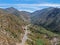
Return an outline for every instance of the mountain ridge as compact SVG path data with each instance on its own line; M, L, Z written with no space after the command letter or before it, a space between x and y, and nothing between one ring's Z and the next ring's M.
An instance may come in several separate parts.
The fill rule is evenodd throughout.
M60 24L57 23L57 20L59 23L60 17L59 19L60 15L60 8L47 8L43 10L41 10L42 12L38 14L37 15L32 17L33 24L34 23L39 25L43 25L43 26L48 28L53 29L54 32L54 28L56 28L57 26L57 30L55 29L55 31L60 30L58 28L59 28L58 25L60 25ZM49 27L49 25L51 26L53 27ZM34 14L33 13L33 15L34 15ZM53 26L53 24L54 24L54 25ZM60 31L58 31L58 32L59 32Z

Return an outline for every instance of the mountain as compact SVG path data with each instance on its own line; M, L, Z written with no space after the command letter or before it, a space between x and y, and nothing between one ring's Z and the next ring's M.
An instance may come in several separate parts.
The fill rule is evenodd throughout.
M34 16L31 17L33 25L34 24L41 25L46 28L49 29L53 29L50 31L57 32L55 33L60 32L60 27L59 29L60 25L60 8L56 8L50 7L48 8L47 8L33 12L32 15Z
M37 23L35 22L34 21L37 20L38 18L40 19L39 16L41 15L39 13L40 11L37 12L36 10L37 14L35 15L35 12L34 13L30 13L25 11L19 11L16 9L12 7L6 9L0 9L0 45L52 45L52 43L55 44L57 43L58 45L60 45L60 42L59 41L60 41L60 34L57 34L51 31L50 30L53 30L51 29L49 30L47 28L44 28L44 26L41 26L42 22L41 23L40 22L38 23L39 20L37 21ZM46 9L48 9L48 11L46 12L45 9L43 9L44 11L41 11L41 13L46 12L46 13L49 12L50 9L47 8ZM32 21L32 20L30 20L30 18L33 19L33 23L30 23L30 21ZM48 17L48 19L51 17ZM50 8L53 9L53 8ZM32 18L32 17L34 17ZM26 20L28 20L26 21ZM37 24L35 25L35 24ZM55 41L55 40L57 40ZM55 43L55 42L57 42ZM53 11L52 11L53 12ZM59 12L59 11L58 11ZM34 15L33 14L34 14ZM38 15L39 14L39 15ZM38 15L38 16L37 16ZM47 16L47 15L46 15ZM36 16L36 17L35 16ZM46 17L45 17L46 18ZM28 19L29 19L29 20ZM29 22L29 23L28 23ZM49 24L49 23L48 23ZM52 42L51 42L52 41Z
M27 22L30 22L30 14L31 16L30 12L23 11L19 11L16 9L12 7L8 8L5 9L8 13L13 14L19 17L20 17Z
M22 25L26 25L26 23L22 20L20 19L16 16L12 14L10 14L5 11L0 9L0 44L3 45L16 45L16 42L20 42L21 40L21 32L23 35L24 31L22 29Z
M9 13L19 16L20 14L20 12L16 9L13 7L8 8L4 9Z

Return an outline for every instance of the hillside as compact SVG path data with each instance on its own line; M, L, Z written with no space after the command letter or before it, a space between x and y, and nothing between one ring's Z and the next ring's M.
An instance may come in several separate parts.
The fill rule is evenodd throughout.
M41 25L46 28L48 29L52 29L50 30L57 33L60 32L60 27L59 29L60 25L60 8L56 8L50 7L51 8L47 8L40 10L36 11L33 13L31 14L34 16L31 17L33 25L34 24Z
M56 44L54 43L54 38L58 39L58 40L56 40L56 42L57 44L60 45L59 43L60 43L60 42L59 42L60 41L60 36L58 34L54 33L53 32L49 31L41 26L38 26L38 25L32 25L29 27L30 33L28 34L28 39L27 42L29 45L52 45L53 42L53 45ZM53 41L51 42L51 41ZM59 40L59 41L58 41Z
M14 43L19 42L21 42L21 39L19 38L23 38L21 36L21 32L23 35L24 31L22 29L22 25L26 25L26 23L22 20L20 20L17 16L10 14L4 12L6 11L0 11L0 40L1 38L0 43L2 45L17 45Z
M13 14L20 18L22 18L24 21L29 23L30 21L30 14L31 16L30 12L22 11L20 11L14 8L15 7L9 7L11 8L7 8L5 9L7 13L8 11L9 14Z

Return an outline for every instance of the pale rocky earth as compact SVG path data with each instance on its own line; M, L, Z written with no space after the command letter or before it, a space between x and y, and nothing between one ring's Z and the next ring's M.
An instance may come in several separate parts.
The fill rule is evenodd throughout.
M31 40L28 38L28 33L30 33L28 30L28 26L30 26L30 24L26 26L21 27L25 30L25 33L22 39L22 42L20 43L16 43L16 45L29 45L27 44L26 43L27 39Z

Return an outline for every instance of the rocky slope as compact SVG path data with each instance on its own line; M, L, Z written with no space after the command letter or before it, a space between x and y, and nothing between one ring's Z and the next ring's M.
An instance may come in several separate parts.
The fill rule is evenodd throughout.
M0 43L2 45L16 45L16 42L21 42L21 37L22 39L21 34L22 33L23 35L24 31L22 29L22 25L23 25L27 24L22 20L21 20L16 16L12 14L5 13L5 11L0 11L0 40L1 38Z

